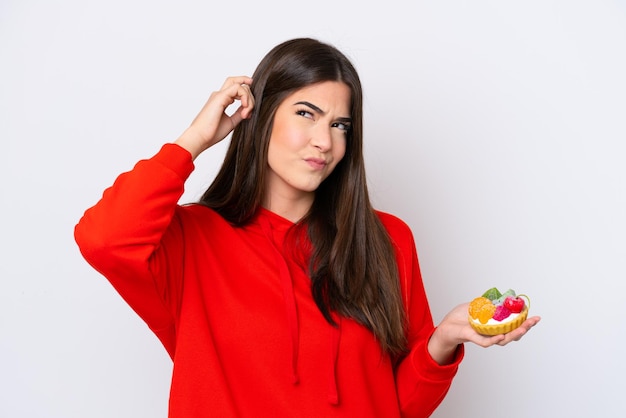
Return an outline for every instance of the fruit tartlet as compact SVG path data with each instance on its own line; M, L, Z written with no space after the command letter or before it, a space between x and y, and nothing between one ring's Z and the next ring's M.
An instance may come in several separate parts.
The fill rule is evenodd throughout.
M503 293L496 288L491 288L485 292L482 296L475 298L469 305L469 324L479 333L485 335L496 335L508 333L519 327L527 319L530 300L527 295L516 295L515 291L510 289Z

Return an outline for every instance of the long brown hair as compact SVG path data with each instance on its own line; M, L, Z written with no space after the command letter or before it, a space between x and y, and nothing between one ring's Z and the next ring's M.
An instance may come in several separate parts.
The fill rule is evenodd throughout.
M277 45L263 58L253 75L251 89L255 99L255 106L250 118L241 122L235 129L223 164L214 181L200 199L200 203L213 208L232 224L241 226L249 222L261 206L267 169L267 153L276 109L287 96L301 88L325 81L337 81L345 83L351 90L351 128L348 135L345 155L328 178L317 188L314 201L307 215L296 226L306 229L311 243L311 258L307 267L310 273L313 298L327 321L335 325L331 312L354 319L372 331L379 341L383 349L391 354L399 354L406 349L405 316L399 284L398 271L390 238L371 205L367 188L362 150L362 88L357 72L347 57L333 46L310 38L297 38Z

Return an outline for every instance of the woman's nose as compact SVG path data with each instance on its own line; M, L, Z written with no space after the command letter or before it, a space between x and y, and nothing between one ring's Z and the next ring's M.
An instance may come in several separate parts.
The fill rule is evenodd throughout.
M332 145L332 137L331 128L323 126L318 126L312 134L311 143L322 152L325 152L331 149Z

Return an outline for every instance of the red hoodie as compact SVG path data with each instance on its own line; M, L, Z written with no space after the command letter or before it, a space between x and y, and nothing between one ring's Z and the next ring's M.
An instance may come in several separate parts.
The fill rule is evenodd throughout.
M161 341L174 361L168 414L170 418L231 417L316 417L385 418L430 416L446 394L463 356L463 346L459 347L454 364L442 366L433 361L427 350L427 342L434 328L421 277L413 237L407 225L393 215L378 213L395 246L403 297L408 314L410 352L394 366L371 332L350 318L337 318L339 325L335 328L325 320L313 300L306 271L283 244L291 222L263 208L249 225L234 228L213 210L197 204L181 206L178 202L184 192L184 183L194 168L190 154L178 145L166 144L153 158L139 162L132 171L120 175L95 206L87 210L75 229L75 238L85 259L108 279L130 306L139 314Z

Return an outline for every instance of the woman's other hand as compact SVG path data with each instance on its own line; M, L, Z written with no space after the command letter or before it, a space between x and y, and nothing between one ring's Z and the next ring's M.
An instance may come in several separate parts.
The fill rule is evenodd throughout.
M446 364L452 361L455 352L458 345L467 342L471 342L482 347L489 347L495 345L503 346L513 341L518 341L534 326L542 319L538 316L529 317L516 329L506 334L491 336L481 335L474 330L469 323L468 318L468 311L469 303L464 303L456 307L445 316L431 337L428 348L430 353L434 360L441 364Z

